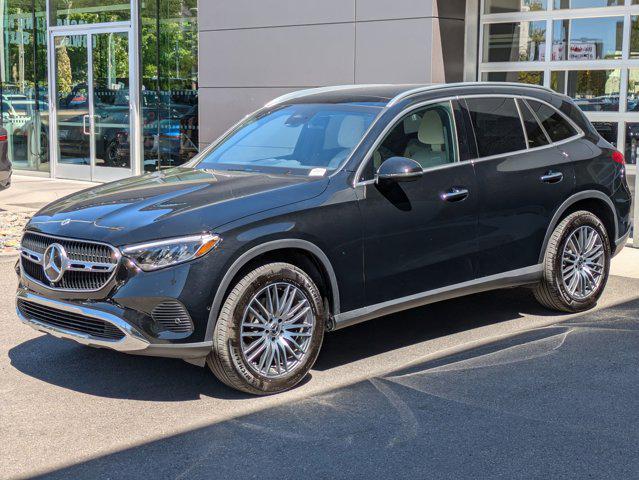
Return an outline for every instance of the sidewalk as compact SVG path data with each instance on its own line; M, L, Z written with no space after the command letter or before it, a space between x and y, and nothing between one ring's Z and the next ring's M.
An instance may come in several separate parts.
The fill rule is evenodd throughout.
M93 183L61 180L52 180L48 178L14 175L10 189L0 191L0 256L16 255L22 230L27 221L35 212L49 203L73 193L97 185Z

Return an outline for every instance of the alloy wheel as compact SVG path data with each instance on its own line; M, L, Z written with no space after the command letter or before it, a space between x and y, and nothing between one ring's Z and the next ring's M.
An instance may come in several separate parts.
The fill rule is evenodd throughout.
M565 288L572 297L579 300L585 299L597 290L604 276L605 265L604 246L602 238L598 231L590 226L581 226L571 233L565 244L562 257L562 278Z
M255 294L244 311L241 326L241 351L247 363L262 376L269 378L277 378L290 373L306 360L316 322L309 300L301 289L288 282L276 282L268 285Z

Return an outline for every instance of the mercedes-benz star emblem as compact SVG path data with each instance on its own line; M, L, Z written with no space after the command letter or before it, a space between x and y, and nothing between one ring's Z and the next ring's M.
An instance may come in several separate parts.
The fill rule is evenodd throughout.
M53 243L45 250L43 258L43 267L46 278L52 283L58 282L64 274L68 265L68 257L66 251L63 246L57 243Z

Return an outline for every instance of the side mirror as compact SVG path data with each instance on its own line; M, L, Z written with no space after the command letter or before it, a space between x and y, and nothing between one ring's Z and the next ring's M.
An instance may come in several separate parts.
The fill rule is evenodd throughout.
M377 183L382 182L408 182L417 180L423 176L423 170L420 164L411 159L397 156L389 158L382 163L377 172L375 179Z

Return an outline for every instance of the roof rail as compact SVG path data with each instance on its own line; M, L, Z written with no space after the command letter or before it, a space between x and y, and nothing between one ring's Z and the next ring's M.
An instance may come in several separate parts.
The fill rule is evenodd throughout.
M268 102L264 107L271 107L281 103L310 95L332 92L357 88L366 88L384 86L386 84L354 84L350 85L343 85L320 87L304 89L288 93L278 97Z
M543 86L522 83L510 82L498 82L481 81L477 82L465 82L434 84L426 85L405 91L397 95L387 104L387 108L392 106L398 103L402 100L412 95L428 91L451 88L456 88L464 86L475 85L509 86L516 87L528 87L552 92L552 90Z

